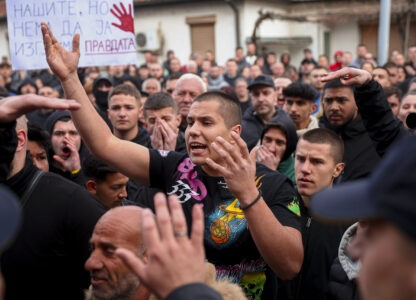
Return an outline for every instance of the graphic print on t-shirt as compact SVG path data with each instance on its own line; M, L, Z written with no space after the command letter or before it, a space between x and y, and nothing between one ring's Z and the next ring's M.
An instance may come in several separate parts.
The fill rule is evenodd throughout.
M172 186L172 190L167 192L168 195L176 194L178 196L180 203L184 203L188 201L192 198L199 201L203 200L207 194L207 190L205 186L197 177L197 173L195 169L196 164L193 164L190 158L186 158L183 162L178 165L177 171L179 175L179 179L177 180L175 185Z
M214 211L205 218L205 243L207 243L212 247L218 249L226 249L232 247L238 240L241 236L248 228L247 221L243 212L240 207L240 204L237 198L231 198L230 200L220 201ZM217 278L230 280L232 282L240 284L245 291L249 299L260 299L266 279L264 272L266 268L266 264L262 258L249 261L244 261L239 264L227 266L217 266ZM254 181L258 190L262 184L261 179L265 176L263 174Z

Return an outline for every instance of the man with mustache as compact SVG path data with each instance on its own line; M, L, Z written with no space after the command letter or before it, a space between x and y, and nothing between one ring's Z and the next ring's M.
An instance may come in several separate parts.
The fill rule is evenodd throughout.
M360 178L367 177L379 162L380 157L376 150L374 143L370 138L358 110L356 102L355 90L360 88L342 84L339 78L337 78L327 82L324 86L322 94L322 103L324 114L319 120L319 127L323 128L327 128L338 134L342 139L344 143L344 155L343 160L345 164L345 168L343 172L339 177L338 181L349 181Z

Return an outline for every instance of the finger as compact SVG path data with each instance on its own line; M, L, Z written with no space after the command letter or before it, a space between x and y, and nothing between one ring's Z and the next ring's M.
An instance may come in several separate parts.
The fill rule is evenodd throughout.
M251 151L249 155L251 160L254 165L255 165L255 159L258 152L259 147L257 146L255 147L251 150Z
M113 8L117 11L120 16L124 15L123 14L120 10L116 4L113 4Z
M143 239L148 255L149 255L160 249L160 244L161 242L160 237L157 226L155 222L155 218L153 213L152 213L150 209L144 209L142 212L142 221L143 235Z
M61 164L64 164L65 163L65 159L64 161L60 156L56 155L54 155L53 158L54 160Z
M41 25L41 29L43 37L44 47L45 47L45 51L47 54L52 46L52 42L51 37L50 37L48 32L47 25L45 22L42 22Z
M146 267L144 263L131 251L123 248L117 248L115 253L119 257L138 278L142 281L146 281Z
M223 177L228 177L233 174L232 173L232 172L228 170L224 167L215 162L211 159L209 158L204 159L209 166L209 167L221 174L222 174Z
M214 142L211 144L213 148L219 155L227 164L227 168L230 169L234 169L238 168L237 163L231 155L230 152L221 145L215 142Z
M57 42L59 45L58 41L54 35L52 31L48 25L47 27L48 33L51 39L52 43L52 44L56 44Z
M132 16L132 7L130 3L129 6L129 15Z
M169 203L169 207L171 212L172 217L173 231L177 239L182 242L187 240L188 239L187 235L188 231L187 230L187 226L182 206L178 200L178 197L175 195L171 195L168 199Z
M117 19L121 19L121 16L112 9L110 9L110 11Z
M173 232L171 219L167 206L166 196L162 193L157 193L154 198L155 202L155 206L156 216L158 226L160 234L161 240L172 240L173 238Z
M193 206L192 213L192 221L191 238L191 242L196 249L199 249L199 251L204 251L203 243L204 241L204 220L202 208L199 204L197 204Z
M231 135L234 140L235 140L239 148L243 158L245 159L250 157L249 152L247 146L247 145L244 141L240 136L240 135L233 131L232 131Z
M80 52L79 48L80 42L80 34L78 33L74 35L72 43L72 52L75 53L79 54Z
M122 30L122 26L115 23L111 23L112 25Z
M127 12L123 3L121 2L120 1L120 5L122 9L124 15L127 15Z
M241 153L238 148L238 146L235 146L221 137L217 137L216 139L219 143L228 153L232 158L234 162L238 164L242 163L242 157Z

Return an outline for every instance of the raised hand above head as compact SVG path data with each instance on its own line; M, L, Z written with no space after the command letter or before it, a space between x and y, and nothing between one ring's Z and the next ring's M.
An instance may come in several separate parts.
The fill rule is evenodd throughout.
M350 67L346 67L334 72L330 73L320 78L322 82L327 82L336 79L336 78L340 78L341 83L345 85L352 85L361 86L367 84L372 79L372 75L368 72L364 70Z
M45 22L41 22L41 27L43 38L46 56L47 61L50 68L54 74L58 76L61 81L64 81L71 75L77 74L77 69L80 56L79 46L80 40L80 34L75 34L73 38L72 47L72 51L66 50L59 42L53 34L51 30Z

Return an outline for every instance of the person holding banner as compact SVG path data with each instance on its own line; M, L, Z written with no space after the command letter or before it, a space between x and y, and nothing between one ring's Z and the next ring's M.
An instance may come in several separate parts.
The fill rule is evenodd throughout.
M188 125L185 135L188 154L150 150L142 146L116 138L106 126L94 109L81 85L76 72L80 55L79 48L79 35L74 35L72 51L68 51L60 44L46 24L42 22L42 30L47 61L51 69L60 79L66 96L81 104L81 108L72 114L72 119L92 154L118 169L128 176L144 184L160 188L168 194L177 194L181 203L189 226L191 222L192 205L197 204L204 206L206 224L204 236L204 242L208 260L215 264L222 277L238 283L244 287L248 296L262 295L264 299L273 299L277 298L278 280L290 280L299 272L303 259L303 249L300 231L300 220L297 214L299 207L293 187L288 178L255 162L256 149L250 153L240 136L241 128L241 113L238 101L231 97L220 92L213 91L202 94L194 100L187 117ZM175 232L175 238L180 239L187 235L186 229Z

